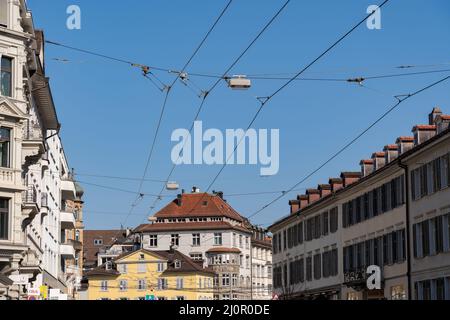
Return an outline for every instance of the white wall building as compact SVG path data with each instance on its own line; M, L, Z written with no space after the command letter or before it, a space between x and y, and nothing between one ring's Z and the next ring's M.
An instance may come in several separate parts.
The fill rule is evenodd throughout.
M48 80L45 75L44 60L44 45L43 33L34 29L31 13L27 9L25 1L16 1L0 0L0 70L1 74L0 107L0 271L0 298L26 298L28 287L37 288L43 285L66 292L64 271L60 260L73 254L73 247L68 246L61 237L63 228L73 228L71 215L65 212L62 205L66 199L75 199L75 184L68 178L69 170L58 133L60 128Z

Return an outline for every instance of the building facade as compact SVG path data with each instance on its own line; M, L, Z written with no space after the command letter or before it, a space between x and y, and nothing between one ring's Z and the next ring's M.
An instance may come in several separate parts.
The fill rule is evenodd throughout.
M65 201L75 199L75 185L70 176L66 157L59 134L60 127L48 79L45 74L44 53L44 36L42 32L34 29L32 16L23 0L13 2L0 0L0 67L1 79L0 102L0 258L0 274L4 280L0 281L0 299L26 299L33 288L58 289L63 293L67 292L64 269L65 260L74 257L74 250L72 245L63 241L62 231L72 228L73 219L68 212L64 212L62 205Z
M361 172L343 172L340 177L330 179L328 184L321 185L290 201L291 214L275 223L269 228L274 234L273 246L274 258L274 286L276 294L285 299L346 299L350 300L371 299L450 299L450 288L448 274L450 270L448 209L450 198L448 193L450 133L448 127L449 117L442 114L439 108L434 108L430 115L428 124L415 126L411 137L399 137L394 144L385 146L382 152L375 152L370 159L361 160ZM368 266L378 266L381 271L381 289L368 288Z
M158 251L150 251L142 249L126 253L87 273L88 283L88 300L213 300L213 292L214 271L199 264L176 250Z
M202 193L195 186L191 193L183 193L152 217L153 223L139 226L133 233L141 235L143 248L150 250L166 250L174 244L180 252L201 263L206 267L210 267L217 273L214 282L215 293L214 298L220 300L233 300L251 299L253 295L252 280L252 240L253 232L248 222L223 199L223 193L208 194ZM265 293L264 297L271 296L266 289L259 293ZM267 269L267 261L261 262L262 268ZM267 278L264 284L268 289L271 284ZM267 258L271 260L271 255L263 255L261 259ZM261 242L267 242L266 238ZM258 282L262 286L263 282Z

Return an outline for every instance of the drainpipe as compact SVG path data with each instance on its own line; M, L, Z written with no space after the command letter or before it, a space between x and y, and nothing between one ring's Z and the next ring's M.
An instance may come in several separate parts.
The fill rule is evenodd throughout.
M410 224L410 205L409 190L411 190L410 182L409 169L408 165L399 162L399 167L405 171L405 189L406 221L406 247L407 255L406 253L407 263L407 270L408 292L408 300L412 300L412 292L411 269L411 252L410 247L411 249Z

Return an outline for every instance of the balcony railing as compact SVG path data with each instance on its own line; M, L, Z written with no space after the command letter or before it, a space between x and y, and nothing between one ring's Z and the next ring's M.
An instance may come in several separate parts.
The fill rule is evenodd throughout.
M26 141L38 141L43 140L43 134L41 129L39 125L28 122L23 131L24 139Z
M23 192L23 199L24 203L30 204L34 204L37 203L37 193L36 189L34 185L31 185L26 188L28 189Z

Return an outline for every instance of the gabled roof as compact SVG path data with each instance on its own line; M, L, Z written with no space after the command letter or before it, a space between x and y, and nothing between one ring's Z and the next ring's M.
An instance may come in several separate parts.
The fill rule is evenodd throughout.
M154 232L177 231L186 231L209 230L235 230L248 233L252 232L248 229L238 225L233 225L227 222L221 221L217 221L215 222L188 222L168 223L164 223L144 224L137 227L134 231L135 233L146 232Z
M181 204L178 199L175 199L157 213L155 215L156 218L178 218L201 217L227 217L241 222L243 221L243 217L218 195L213 195L205 193L193 193L189 194L184 194L180 195Z

